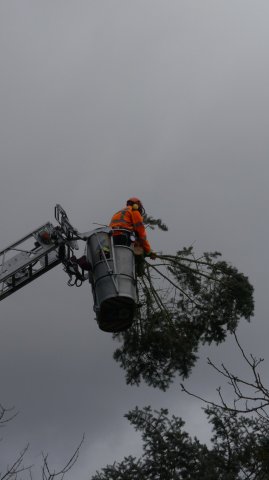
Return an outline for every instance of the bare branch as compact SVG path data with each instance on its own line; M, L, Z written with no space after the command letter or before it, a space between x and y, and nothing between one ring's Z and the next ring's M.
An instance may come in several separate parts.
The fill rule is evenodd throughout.
M28 467L23 466L23 462L25 454L28 451L29 447L29 443L21 452L18 457L10 466L8 464L6 471L3 475L0 472L0 480L10 480L14 478L16 479L18 474L26 471L30 471L31 467L32 466L26 466Z
M57 470L51 471L51 470L48 463L48 454L45 455L43 454L42 478L42 480L53 480L57 478L55 477L59 477L62 480L67 472L70 471L78 459L80 450L85 437L85 435L83 435L82 439L79 444L75 451L68 461L67 462L60 470L56 471Z
M226 380L228 385L232 387L235 397L233 401L233 405L229 405L226 401L222 393L221 387L217 388L220 403L210 401L202 397L187 390L185 386L181 384L182 390L186 393L196 398L209 405L226 410L231 412L248 414L255 413L265 420L269 422L269 415L266 409L269 407L269 390L264 386L259 373L257 369L264 359L256 359L252 354L248 356L241 345L236 334L234 333L235 342L243 358L250 369L250 373L253 379L248 380L241 378L233 373L222 363L220 368L208 358L207 360L209 365ZM243 392L242 387L245 387Z

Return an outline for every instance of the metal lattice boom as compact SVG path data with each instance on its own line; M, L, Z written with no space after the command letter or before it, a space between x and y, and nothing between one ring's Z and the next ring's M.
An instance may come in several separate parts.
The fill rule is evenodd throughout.
M64 210L60 205L56 205L55 210L55 217L60 226L54 227L49 221L0 252L0 300L5 298L43 274L61 263L67 264L74 249L78 249L76 238L78 238L77 231L72 227Z

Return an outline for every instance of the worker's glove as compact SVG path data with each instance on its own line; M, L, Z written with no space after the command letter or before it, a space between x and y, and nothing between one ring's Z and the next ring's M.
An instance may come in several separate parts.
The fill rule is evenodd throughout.
M149 257L151 258L149 259L155 260L157 256L158 255L154 252L150 252Z

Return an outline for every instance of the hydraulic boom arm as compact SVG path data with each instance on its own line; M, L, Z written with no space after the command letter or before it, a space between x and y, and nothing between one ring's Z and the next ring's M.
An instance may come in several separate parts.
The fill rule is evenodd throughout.
M71 276L69 269L70 257L73 253L73 250L78 248L76 240L80 238L78 232L73 228L68 219L66 213L60 205L56 205L55 210L55 217L59 224L59 226L54 227L49 221L24 237L0 252L0 301L59 264L63 262L66 272Z

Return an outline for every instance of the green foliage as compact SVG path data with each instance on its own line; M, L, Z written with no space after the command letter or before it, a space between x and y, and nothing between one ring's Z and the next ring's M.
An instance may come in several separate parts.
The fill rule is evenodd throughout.
M132 327L127 331L114 336L122 345L114 352L114 357L126 371L126 379L128 384L139 384L142 379L149 385L166 390L177 375L187 377L190 373L198 358L197 353L200 345L213 342L218 344L224 341L228 333L236 330L240 318L250 319L254 311L253 289L246 276L220 258L220 252L204 253L199 259L194 256L192 247L179 251L176 256L166 255L158 256L159 264L146 262L145 274L139 279L138 292L140 306L137 313L137 318Z
M268 461L268 439L269 429L268 420L260 418L248 418L238 415L234 412L226 412L216 407L209 407L205 409L208 418L213 427L213 434L210 447L202 444L196 438L192 439L183 429L184 423L181 418L176 417L168 418L168 411L163 409L158 412L152 412L151 408L147 407L141 410L137 408L129 412L126 416L135 429L141 432L143 441L143 455L138 459L132 456L128 456L121 462L117 462L104 468L93 476L91 480L223 480L265 480L269 478Z
M269 473L268 440L269 428L268 417L264 416L249 417L245 415L239 415L238 412L229 410L215 406L210 406L205 409L209 421L213 426L213 436L211 440L213 447L213 451L218 452L218 458L219 468L223 479L239 479L243 478L256 480L269 479Z
M144 218L144 224L153 230L156 226L161 230L164 231L168 231L168 227L163 223L161 219L155 219L152 217L145 214L143 218Z

